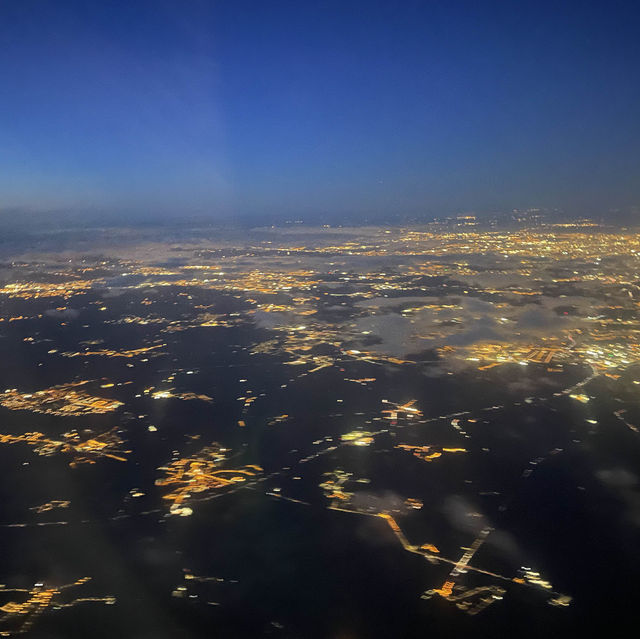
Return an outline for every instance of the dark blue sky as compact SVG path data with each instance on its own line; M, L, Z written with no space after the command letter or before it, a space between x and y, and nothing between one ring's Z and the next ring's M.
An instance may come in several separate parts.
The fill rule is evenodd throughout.
M558 207L591 214L640 204L640 5L636 2L503 2L279 1L130 0L0 0L0 210L97 211L143 215L317 215L328 212L340 216L486 211L534 206Z

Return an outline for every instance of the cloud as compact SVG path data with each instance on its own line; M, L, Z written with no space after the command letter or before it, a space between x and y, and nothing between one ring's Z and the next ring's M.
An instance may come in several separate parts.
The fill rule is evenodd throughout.
M70 308L66 308L64 309L49 309L45 311L45 315L52 318L57 319L65 319L63 320L75 319L79 316L80 312L78 310Z
M405 512L409 509L405 504L405 500L399 495L389 490L380 493L376 493L369 491L359 491L354 494L351 499L350 504L355 510L366 512Z
M448 355L442 365L450 370L449 365L459 358L465 359L465 348L479 343L510 344L532 344L543 338L562 337L565 331L583 327L594 308L595 300L577 297L562 297L541 296L533 302L523 304L521 298L515 304L495 303L475 296L425 296L405 298L375 298L359 302L355 305L370 314L357 320L357 329L369 332L382 340L372 350L399 357L445 346L455 346L458 352ZM576 307L576 314L569 316L557 313L554 309L559 305Z
M501 342L506 341L505 335L498 329L496 321L492 318L486 316L469 322L467 330L453 334L445 340L444 344L455 346L468 346L480 342Z
M547 309L538 307L534 307L526 310L519 315L516 325L519 329L533 329L559 327L567 323L566 317L561 316Z
M601 482L614 491L624 504L626 508L626 519L633 525L640 527L640 495L638 492L638 486L640 482L640 478L636 474L621 467L605 469L596 472L596 475Z
M623 468L612 468L614 469L599 470L596 474L600 481L609 486L615 488L631 488L638 485L638 476Z
M489 525L488 521L484 515L476 510L466 499L458 495L450 495L445 501L442 508L443 514L453 528L465 532L477 534Z

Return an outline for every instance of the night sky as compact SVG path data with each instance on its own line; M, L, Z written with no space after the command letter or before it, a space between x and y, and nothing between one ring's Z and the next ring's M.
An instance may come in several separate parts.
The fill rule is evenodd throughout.
M35 210L54 217L68 212L149 217L203 215L214 217L289 215L319 220L328 212L347 221L365 216L443 214L465 211L487 212L540 206L593 215L640 205L640 5L636 2L496 2L258 1L136 0L0 0L0 216Z

